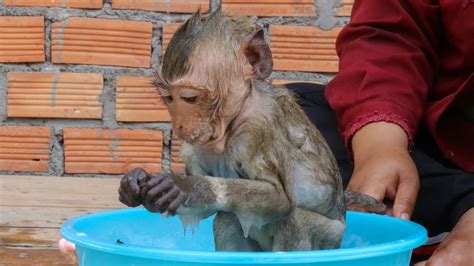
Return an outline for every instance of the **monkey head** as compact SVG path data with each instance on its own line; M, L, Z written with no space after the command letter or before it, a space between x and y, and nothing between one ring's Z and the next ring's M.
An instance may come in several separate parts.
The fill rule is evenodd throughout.
M243 17L234 18L223 15L219 10L206 17L201 17L199 10L179 28L172 38L165 53L160 71L158 72L154 83L168 107L171 116L173 131L179 138L189 143L203 146L221 153L224 149L232 124L242 111L243 104L249 96L252 89L252 79L266 80L272 72L272 55L264 36L264 31L247 18Z

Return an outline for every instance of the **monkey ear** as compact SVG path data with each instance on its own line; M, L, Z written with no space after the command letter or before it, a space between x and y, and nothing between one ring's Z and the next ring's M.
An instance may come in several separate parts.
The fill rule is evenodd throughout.
M191 31L195 30L197 26L201 23L201 13L200 6L197 11L182 25L182 28L186 31Z
M269 77L272 71L273 66L272 55L271 51L267 42L266 42L263 28L257 31L250 34L245 38L243 44L242 42L241 48L246 57L248 62L252 68L255 77L263 80Z

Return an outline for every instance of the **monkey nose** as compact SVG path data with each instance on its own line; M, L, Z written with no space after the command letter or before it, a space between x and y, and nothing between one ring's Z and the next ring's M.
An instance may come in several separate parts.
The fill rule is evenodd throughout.
M178 124L175 126L175 130L178 136L182 138L183 137L188 135L189 134L188 129L188 127L186 127L182 124Z

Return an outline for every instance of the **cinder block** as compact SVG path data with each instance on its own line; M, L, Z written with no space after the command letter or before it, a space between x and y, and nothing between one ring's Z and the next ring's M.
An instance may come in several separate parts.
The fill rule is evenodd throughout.
M322 30L315 27L307 26L271 25L270 30L271 49L273 54L274 70L287 71L322 72L334 73L338 71L338 64L339 60L335 48L336 38L342 28L336 28L329 31Z
M157 0L142 0L138 1L134 0L112 0L112 7L115 9L134 9L155 11L173 13L192 13L196 11L200 8L201 12L205 13L209 12L210 6L210 1L208 0Z
M50 152L50 127L16 126L0 126L0 170L13 171L42 172L47 172L48 168Z
M101 9L103 5L103 0L5 0L5 6L38 6L53 7L74 8L95 9Z
M170 115L166 106L156 88L152 84L153 77L126 76L128 77L121 77L117 80L116 89L117 93L116 102L116 116L118 121L127 122L170 122Z
M174 34L182 24L183 23L167 23L163 25L162 43L163 47L163 55L170 41Z
M45 62L44 39L44 17L40 16L36 17L14 16L0 16L0 63L15 63L38 62Z
M152 22L143 22L124 20L107 19L85 18L76 18L78 17L59 22L53 23L52 30L52 63L77 64L88 64L150 68L152 28Z
M131 130L127 129L113 130L109 130L94 128L64 128L64 134L65 156L65 173L90 173L113 174L122 174L127 172L136 167L141 167L150 172L160 172L162 169L162 158L163 136L161 131L151 130Z
M336 16L351 16L352 7L354 2L354 0L341 0L341 6L336 12Z
M222 7L223 11L231 15L240 14L251 16L315 16L315 0L222 0Z
M99 100L100 95L103 87L103 79L102 74L76 73L66 73L10 72L8 75L8 90L7 103L8 117L50 118L72 118L95 119L101 119L102 115L102 105Z
M181 158L180 153L181 148L182 144L181 140L178 139L175 134L172 135L171 146L171 161L170 159L171 165L171 171L175 173L184 173L185 171L185 163L183 159Z

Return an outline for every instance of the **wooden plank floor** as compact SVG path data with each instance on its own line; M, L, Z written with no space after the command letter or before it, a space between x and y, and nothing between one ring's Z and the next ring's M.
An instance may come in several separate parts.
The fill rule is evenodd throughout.
M0 176L0 265L71 265L58 251L57 243L60 238L59 228L65 220L81 215L99 211L125 207L117 199L117 191L119 184L119 178L89 178L38 176Z

